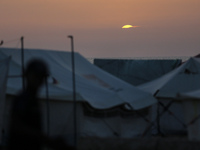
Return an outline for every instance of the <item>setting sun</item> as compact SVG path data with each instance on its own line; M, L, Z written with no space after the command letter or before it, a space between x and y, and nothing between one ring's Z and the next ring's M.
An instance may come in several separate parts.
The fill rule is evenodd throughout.
M121 28L135 28L140 26L138 26L126 25L125 25Z

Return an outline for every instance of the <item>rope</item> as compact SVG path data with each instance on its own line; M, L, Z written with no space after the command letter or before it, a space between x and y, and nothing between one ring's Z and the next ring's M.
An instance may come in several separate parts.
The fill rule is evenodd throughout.
M157 115L157 116L154 121L153 120L149 126L147 126L147 127L144 131L142 135L143 138L150 130L152 126L153 128L153 126L157 121L167 110L173 103L173 101L171 101L165 106L165 110L164 108L163 111Z
M193 118L187 125L187 127L193 124L200 118L200 113L199 115Z
M167 112L172 116L180 123L186 128L188 126L178 118L173 112L169 110L169 107L166 107L163 103L159 102L159 104L163 107L165 112ZM171 102L172 102L172 101L171 100Z

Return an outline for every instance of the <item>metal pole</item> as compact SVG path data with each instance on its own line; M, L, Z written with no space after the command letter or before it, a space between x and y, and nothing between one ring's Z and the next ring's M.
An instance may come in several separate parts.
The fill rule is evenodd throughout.
M74 53L74 42L73 37L74 36L70 35L67 37L71 39L71 55L72 71L72 80L73 84L72 82L73 86L73 103L74 119L74 145L76 148L77 144L77 127L76 112L76 92L75 77L75 68Z
M23 92L25 89L25 77L24 79L25 75L24 64L24 38L22 35L21 40L21 58L22 72L22 82Z
M49 102L49 96L48 83L47 78L48 78L46 75L45 80L46 94L46 101L47 107L46 107L47 109L46 114L47 112L47 134L49 137L50 133L50 115Z
M159 135L161 134L160 125L160 116L159 103L157 105L157 123L156 121L157 125L157 131Z

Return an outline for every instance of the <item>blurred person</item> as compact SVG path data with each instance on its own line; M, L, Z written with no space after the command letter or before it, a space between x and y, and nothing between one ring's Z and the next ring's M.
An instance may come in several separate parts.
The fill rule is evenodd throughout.
M11 117L10 128L10 134L8 144L8 149L11 150L15 149L26 150L39 150L43 148L44 145L53 149L66 149L66 150L70 149L74 149L75 148L69 146L60 138L53 139L44 134L42 130L41 115L39 103L38 94L40 88L43 84L45 80L46 80L49 73L48 67L46 63L42 60L38 59L32 59L28 64L25 71L26 86L25 90L20 93L14 100L13 105Z

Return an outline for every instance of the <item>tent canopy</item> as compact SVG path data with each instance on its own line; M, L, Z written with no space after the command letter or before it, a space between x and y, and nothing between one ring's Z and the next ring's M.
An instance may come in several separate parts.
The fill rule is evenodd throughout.
M135 60L129 59L94 59L94 64L104 70L127 82L130 83L135 86L140 85L153 80L169 72L177 67L182 63L181 59L145 59L141 60L133 59Z
M185 99L183 98L189 99L187 98L192 99L200 100L200 89L196 89L198 90L191 91L189 92L179 93L177 97L179 98L177 99Z
M113 107L118 105L129 104L132 108L136 110L144 108L152 105L157 102L150 94L139 89L123 81L104 71L93 65L78 53L75 53L75 70L76 86L76 90L77 100L82 101L86 101L95 108L100 109L104 109ZM49 66L50 70L50 76L48 80L49 92L49 98L57 100L72 100L72 80L71 53L64 51L43 50L33 49L26 49L24 52L25 58L24 59L25 64L32 58L40 58L47 62ZM0 59L10 56L13 56L10 65L9 74L10 78L8 79L7 88L7 94L15 94L22 88L22 84L21 77L13 77L16 76L21 76L21 54L20 49L8 48L0 48ZM41 90L40 96L45 98L45 89L44 86Z
M179 93L193 91L199 89L200 83L200 59L198 58L190 58L190 59L179 67L161 77L150 82L143 84L139 86L138 87L143 90L151 93L157 97L168 98L176 98L177 94Z

